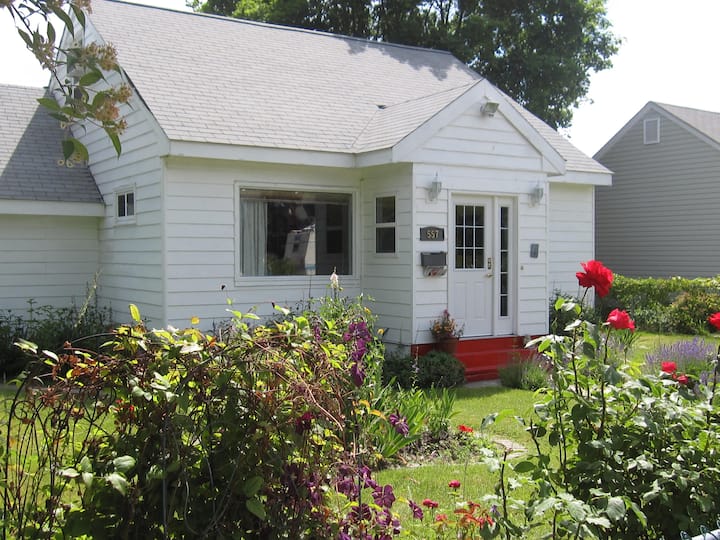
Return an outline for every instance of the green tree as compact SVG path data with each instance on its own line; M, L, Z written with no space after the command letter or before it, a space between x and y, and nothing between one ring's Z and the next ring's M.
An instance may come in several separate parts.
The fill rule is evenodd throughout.
M112 85L97 85L112 71L120 72L114 47L110 44L101 45L74 41L67 47L60 47L58 25L74 37L86 26L85 11L90 11L90 0L0 0L0 17L6 13L13 18L19 36L34 55L42 67L49 71L53 80L53 96L40 99L40 103L67 129L68 136L63 142L63 151L66 162L87 161L88 155L86 147L71 135L70 128L77 123L90 122L99 126L106 132L119 155L121 150L119 136L127 126L120 113L119 105L127 102L132 94L128 84Z
M568 127L572 119L572 110L588 93L590 72L611 68L611 57L617 52L619 40L612 34L604 0L347 0L334 2L326 0L206 0L195 0L195 8L205 12L318 30L396 43L448 50L553 127Z

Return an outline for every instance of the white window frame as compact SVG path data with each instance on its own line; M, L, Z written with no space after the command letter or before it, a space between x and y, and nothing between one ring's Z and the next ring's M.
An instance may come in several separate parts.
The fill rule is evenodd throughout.
M358 188L340 188L329 185L273 183L272 184L246 181L235 181L234 186L234 198L235 226L234 233L235 285L239 287L246 286L250 287L287 285L292 286L308 286L309 279L313 286L317 284L324 291L329 279L328 275L297 275L257 276L243 275L242 271L243 263L240 247L241 229L241 220L240 201L243 189L252 190L265 190L297 192L335 193L346 194L350 196L350 223L351 229L349 237L351 242L349 255L352 271L351 275L340 275L341 279L357 281L362 261L359 254L361 236L360 201Z
M381 193L375 195L373 199L374 204L373 211L373 215L374 249L373 251L375 256L385 257L392 256L396 256L398 252L398 228L397 224L398 212L398 197L397 193ZM377 212L377 205L378 199L387 198L391 197L394 199L395 211L395 221L391 222L381 223L377 221L378 217ZM377 230L382 228L393 228L394 232L394 251L390 252L379 252L377 242Z
M660 141L660 117L653 117L644 119L643 126L643 142L645 145L658 144ZM654 128L652 125L654 122Z
M117 189L114 193L114 198L113 202L115 219L118 224L122 224L135 223L137 212L137 198L135 186L124 186ZM119 199L124 196L125 200L125 207L127 210L127 196L132 194L132 213L130 214L120 215L120 208Z

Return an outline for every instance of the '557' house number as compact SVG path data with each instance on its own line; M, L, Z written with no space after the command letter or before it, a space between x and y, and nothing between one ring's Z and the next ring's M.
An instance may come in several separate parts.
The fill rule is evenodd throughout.
M445 229L438 227L431 226L427 227L420 227L420 241L441 241L445 239Z

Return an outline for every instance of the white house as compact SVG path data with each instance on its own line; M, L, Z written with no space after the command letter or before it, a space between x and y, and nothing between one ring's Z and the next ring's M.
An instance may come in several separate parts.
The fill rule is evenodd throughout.
M123 152L119 158L102 131L90 127L77 133L90 150L90 169L106 206L98 225L99 297L119 315L135 302L152 325L184 326L195 315L206 325L225 318L228 297L237 309L270 313L272 302L289 306L328 293L329 275L336 269L346 295L367 294L391 343L422 348L433 341L428 326L446 307L466 328L458 355L469 367L469 378L488 376L522 337L547 331L548 301L554 289L576 292L575 271L594 254L594 186L611 184L609 171L574 148L561 136L448 53L257 23L104 0L94 0L83 40L114 43L123 73L110 80L130 82L135 93L125 113L129 126L122 138Z

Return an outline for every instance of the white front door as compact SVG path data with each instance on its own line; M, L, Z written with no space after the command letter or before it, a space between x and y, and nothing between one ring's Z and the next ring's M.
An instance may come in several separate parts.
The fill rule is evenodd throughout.
M451 273L449 284L449 309L451 314L465 325L465 336L474 337L512 334L514 326L512 315L514 276L511 271L513 258L513 229L512 200L498 197L455 197L452 202L451 251L449 258Z

